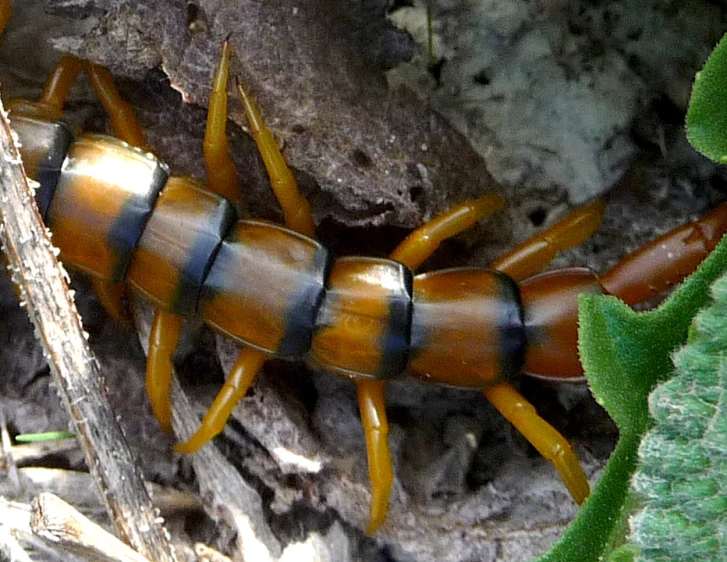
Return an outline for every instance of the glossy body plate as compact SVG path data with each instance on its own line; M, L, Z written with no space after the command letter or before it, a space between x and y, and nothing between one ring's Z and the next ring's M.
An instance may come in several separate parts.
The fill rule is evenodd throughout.
M328 267L328 253L321 245L311 239L279 226L261 221L238 221L222 244L203 287L199 308L202 315L209 324L236 340L266 352L286 358L300 358L309 348L316 315L323 293Z
M224 237L236 220L236 214L229 201L204 189L203 185L189 178L171 177L161 193L132 258L126 277L135 289L151 300L156 307L178 314L189 314L195 312L202 285Z
M169 176L167 167L152 155L111 138L98 135L84 135L72 144L65 160L57 187L49 208L47 222L53 233L53 241L60 249L62 259L84 272L107 281L119 281L123 279L127 267L160 191Z
M519 296L517 285L508 276L492 270L461 268L440 271L419 275L414 278L414 310L412 322L411 347L408 370L410 375L430 382L459 387L485 388L516 376L520 370L526 342Z
M386 259L355 257L335 259L327 284L327 291L316 322L316 331L312 342L309 360L312 366L338 375L382 379L390 378L404 372L407 361L412 308L412 275L409 269L395 261Z
M602 294L604 291L595 273L588 268L572 267L539 274L526 280L520 284L521 297L525 314L525 328L528 344L525 356L524 371L532 375L545 377L552 379L582 377L583 371L579 359L577 344L578 330L578 295L583 294Z
M25 116L15 115L12 119L12 125L20 140L19 150L28 176L32 178L40 184L36 191L36 199L41 215L45 218L51 200L60 176L63 163L74 137L73 133L68 125L61 121L52 122Z

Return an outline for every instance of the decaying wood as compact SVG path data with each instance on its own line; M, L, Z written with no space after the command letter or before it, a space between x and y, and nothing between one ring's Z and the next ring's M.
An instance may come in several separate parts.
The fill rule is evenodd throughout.
M0 497L0 550L0 560L11 562L31 562L31 560L46 560L51 561L60 560L64 562L86 562L85 558L80 558L76 555L61 551L55 544L49 544L32 532L31 525L32 508L29 503L10 501Z
M142 556L99 526L81 514L71 506L53 494L43 493L36 497L32 502L31 528L34 533L48 542L61 548L66 551L76 554L86 559L101 562L148 562L148 559Z
M20 543L33 541L33 536L30 527L30 505L21 503L8 501L0 496L0 559L12 562L31 562L30 556Z
M110 517L121 537L148 558L159 561L175 560L162 523L155 511L138 469L107 401L102 379L96 360L87 346L86 337L66 282L66 275L56 258L56 252L50 242L36 207L32 203L33 197L3 107L0 101L0 209L2 213L1 235L5 253L22 302L35 328L51 367L51 371Z
M192 459L199 481L200 495L216 503L207 511L220 514L219 523L227 523L237 535L237 545L243 560L253 560L257 562L273 562L279 559L283 551L282 547L270 528L263 514L263 504L260 496L227 461L215 446L209 445L199 450ZM182 440L189 439L198 426L196 413L175 379L173 383L173 421L175 432Z

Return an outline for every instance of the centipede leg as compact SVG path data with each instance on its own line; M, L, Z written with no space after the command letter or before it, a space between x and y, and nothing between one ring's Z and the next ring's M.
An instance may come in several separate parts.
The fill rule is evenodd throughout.
M112 319L121 324L127 326L133 326L133 318L128 301L128 291L125 283L104 281L98 278L92 278L92 287L100 303Z
M146 383L146 388L151 404L153 412L163 430L172 432L171 413L170 388L173 370L172 355L178 345L183 323L183 317L178 315L161 310L156 310L149 337L149 349L147 362Z
M369 523L367 531L370 535L382 524L386 516L393 480L393 470L388 440L388 424L385 406L385 381L364 379L356 381L359 407L366 437L370 479L372 487L372 494ZM394 259L413 269L417 267L429 257L439 246L441 242L473 226L476 221L502 208L505 200L499 195L488 195L478 199L462 203L436 217L410 234L388 257Z
M56 66L47 80L40 99L35 102L19 99L11 100L8 105L8 109L17 114L53 121L60 119L69 91L81 70L81 62L77 57L70 55L65 55Z
M246 114L251 134L255 141L266 168L271 181L271 186L281 206L285 219L286 226L306 236L315 237L315 229L310 204L301 194L296 180L286 162L274 137L263 121L260 113L255 103L242 84L238 82L237 87L238 94Z
M216 72L212 96L210 102L204 145L204 153L209 187L213 191L239 203L241 198L237 178L237 170L229 155L229 147L225 130L227 115L227 95L226 90L230 56L229 45L225 42ZM157 309L150 337L149 352L147 367L147 389L155 415L164 429L171 432L171 406L169 390L173 371L171 357L178 344L182 323L182 317ZM224 426L235 405L246 392L265 359L265 355L259 352L245 349L241 354L212 406L206 414L200 427L189 441L177 445L176 450L181 453L193 453L219 433ZM111 76L105 68L88 64L86 71L97 94L112 118L114 129L123 140L137 146L145 144L143 133L131 109L120 97ZM129 124L124 122L131 117Z
M309 204L300 194L295 180L253 101L238 85L253 135L267 168L276 197L283 209L286 226L308 236L315 236L315 229ZM230 49L226 41L223 46L215 77L213 92L210 103L205 140L205 158L208 180L217 182L211 187L215 191L220 192L238 184L236 168L230 157L225 128L227 116L227 99L226 88L229 69ZM188 441L175 447L177 451L183 453L193 453L214 437L222 430L238 401L245 395L255 376L267 359L267 354L248 348L243 348L223 387L205 416L200 427ZM218 174L215 169L219 165L226 170ZM236 200L240 200L239 190L235 188Z
M597 200L587 205L575 210L553 226L527 240L510 251L491 264L492 268L505 273L515 280L519 281L527 278L542 270L555 256L559 252L578 246L588 238L600 227L605 211L605 205L603 201Z
M578 459L567 440L554 428L539 416L533 406L509 383L502 383L483 390L486 397L493 405L538 451L545 458L553 464L574 500L578 505L582 504L590 493L588 481L581 467Z
M243 398L267 358L265 354L250 348L244 348L238 357L227 378L223 387L206 413L200 426L195 433L186 443L178 444L175 448L178 453L194 453L222 431L237 402Z
M388 441L388 435L389 431L385 407L385 381L373 380L357 380L359 408L366 438L370 481L372 489L372 495L370 509L370 517L367 529L367 534L373 534L382 523L386 517L393 480L393 470Z
M207 174L207 185L210 190L221 195L234 202L240 203L242 199L237 173L237 169L230 156L228 139L226 134L227 114L227 89L230 61L230 49L228 41L224 41L219 60L216 70L209 104L203 148Z
M364 379L356 381L360 411L366 437L370 479L372 487L372 494L369 523L367 531L370 535L382 524L386 516L393 480L393 470L388 440L388 424L385 406L385 381ZM476 221L502 208L505 200L499 195L488 195L477 199L462 203L436 217L416 230L397 246L389 257L396 260L413 269L425 261L439 246L441 242L473 226Z
M112 127L116 136L131 145L145 150L149 150L143 131L132 108L120 95L110 72L104 67L82 60L83 70L87 75L96 95L110 118Z
M57 110L59 118L66 101L69 91L81 70L81 61L76 57L72 55L64 55L63 57L47 80L38 104L50 106Z
M484 217L500 210L504 205L504 198L499 195L487 195L480 198L464 202L441 214L412 232L406 239L399 244L389 257L406 265L411 269L415 269L429 257L445 239L449 238L471 227L479 220Z
M567 440L554 428L539 416L533 406L508 383L502 383L483 390L486 397L507 420L511 422L540 453L555 466L567 488L577 503L581 504L589 494L589 487L587 479L576 456ZM600 226L605 210L605 206L602 201L596 201L569 214L562 220L543 232L524 242L492 264L492 268L503 272L518 280L531 276L547 265L557 252L576 246L589 237Z

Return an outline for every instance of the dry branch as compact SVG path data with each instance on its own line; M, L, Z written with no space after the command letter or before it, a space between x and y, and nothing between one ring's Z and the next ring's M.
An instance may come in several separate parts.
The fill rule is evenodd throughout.
M148 558L161 562L175 559L161 521L156 513L130 451L108 403L98 364L87 346L86 337L66 282L66 276L59 263L33 200L33 193L29 186L3 107L0 101L0 210L2 215L1 236L10 271L50 364L53 377L67 410L108 513L120 536L129 544Z

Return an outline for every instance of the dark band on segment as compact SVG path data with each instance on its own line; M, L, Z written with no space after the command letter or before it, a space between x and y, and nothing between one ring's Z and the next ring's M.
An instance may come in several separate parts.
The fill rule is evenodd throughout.
M520 373L524 362L525 350L527 345L523 311L518 285L511 277L503 273L495 271L500 297L500 317L497 323L500 340L500 347L502 351L500 357L500 371L504 380L510 380Z
M525 358L523 371L534 376L543 376L550 380L579 378L584 376L578 353L578 296L585 294L603 294L604 290L596 274L588 268L578 267L569 267L538 274L523 281L519 286L524 311L524 324L528 345L523 354Z
M171 177L161 193L132 258L126 277L131 284L161 309L177 314L187 314L195 312L200 292L205 278L224 237L236 221L236 214L230 202L206 190L202 184L188 177Z
M195 243L191 249L188 260L180 274L180 282L174 306L182 314L195 310L203 284L225 236L237 219L237 214L232 204L226 199L218 197L218 204L214 211L207 216L207 221L201 227L205 230L200 230L197 234Z
M40 184L36 191L36 200L41 216L45 219L52 198L61 173L62 166L74 137L73 133L69 125L62 121L51 122L23 116L15 116L11 118L13 130L18 134L20 142L19 150L28 176L34 179Z
M411 272L399 262L386 259L359 257L344 257L334 261L327 283L326 293L316 321L316 330L312 340L309 361L313 367L346 376L354 376L375 379L386 379L398 375L406 363L411 312Z
M305 276L301 276L298 289L291 299L291 305L285 315L285 333L279 344L278 355L282 357L301 357L309 350L315 326L315 320L325 294L325 284L331 265L330 253L322 246L317 250L310 269Z
M108 234L109 247L116 251L119 256L119 260L113 273L114 281L123 279L129 263L160 192L169 177L169 171L163 164L153 168L147 189L141 190L128 199L117 219L113 224Z
M459 387L485 388L509 379L517 374L524 353L525 335L517 287L509 277L499 272L474 268L458 268L417 275L414 279L414 289L410 352L408 370L411 375L430 382Z
M405 371L408 360L410 341L411 323L413 308L412 304L413 276L412 271L401 263L399 270L399 281L394 289L388 297L389 317L388 325L382 341L382 362L376 378L387 379L395 377Z

